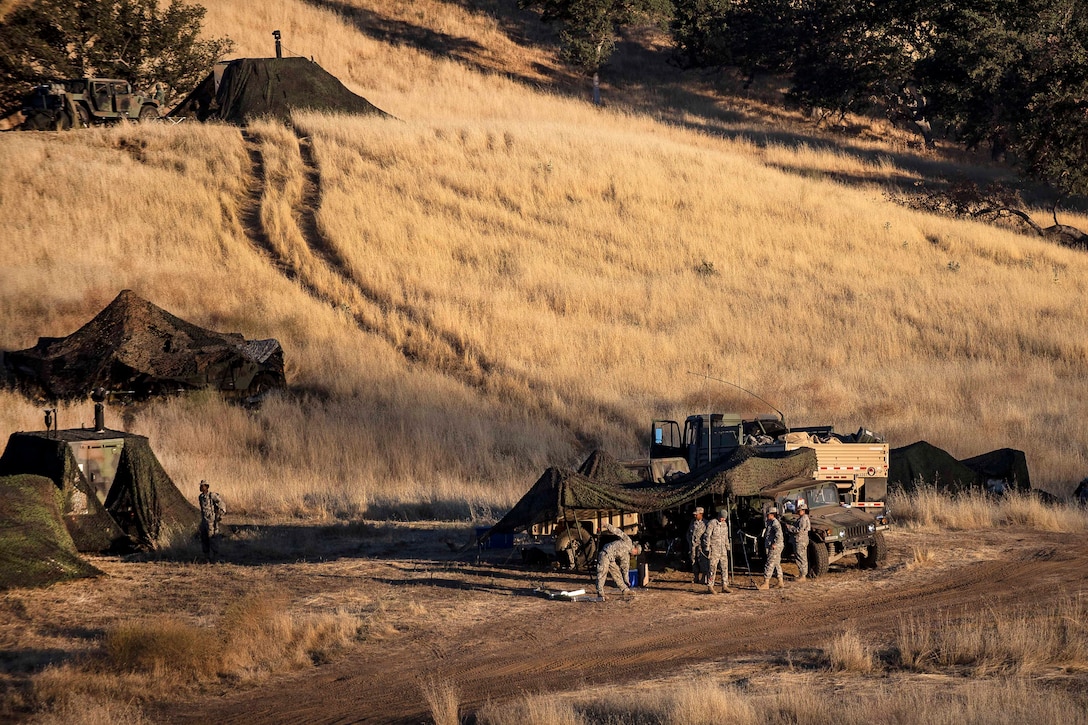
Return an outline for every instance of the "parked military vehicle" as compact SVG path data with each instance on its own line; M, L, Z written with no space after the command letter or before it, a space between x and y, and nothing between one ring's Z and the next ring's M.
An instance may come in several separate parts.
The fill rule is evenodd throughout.
M22 127L29 130L61 130L126 120L145 121L159 119L165 99L160 87L156 97L145 96L135 92L127 80L89 77L78 79L52 81L38 86L24 98L23 111L25 119Z
M838 488L831 482L814 481L812 485L801 488L790 486L761 491L759 495L738 497L734 503L736 530L733 537L736 545L743 546L750 560L762 560L765 556L762 546L762 534L766 521L766 512L775 506L784 525L796 524L802 506L809 507L811 527L808 542L798 542L785 531L787 544L782 560L794 559L797 544L805 543L810 577L818 577L827 573L830 564L856 554L858 565L864 568L875 568L884 564L888 555L883 532L889 528L887 515L883 510L871 511L841 504Z
M678 422L670 420L652 421L648 468L653 471L691 471L728 458L743 444L763 453L784 452L804 447L816 450L817 466L813 474L814 480L833 483L840 494L840 503L863 508L883 508L886 496L889 465L889 447L882 437L863 428L851 435L836 434L832 426L788 427L782 416L764 415L748 419L732 413L715 413L687 416L682 430Z

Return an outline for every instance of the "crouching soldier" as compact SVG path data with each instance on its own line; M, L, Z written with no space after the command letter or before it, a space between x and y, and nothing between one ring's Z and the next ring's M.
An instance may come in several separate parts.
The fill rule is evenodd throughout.
M720 568L723 582L722 592L731 594L728 577L728 561L730 546L728 520L728 510L720 509L715 520L710 521L703 536L702 547L709 564L707 583L709 593L714 594L717 574Z
M609 573L624 596L631 593L627 578L631 556L639 556L642 551L641 545L635 545L628 535L610 523L603 523L603 529L619 538L607 544L599 550L597 562L597 576L596 589L598 598L604 602L604 589Z

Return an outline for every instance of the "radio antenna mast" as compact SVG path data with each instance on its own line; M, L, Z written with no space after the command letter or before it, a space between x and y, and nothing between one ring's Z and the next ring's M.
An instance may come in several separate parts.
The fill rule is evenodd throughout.
M785 424L785 417L783 413L768 401L753 392L734 383L711 376L707 373L699 373L688 371L689 374L725 384L747 393L765 404L777 413L784 426Z

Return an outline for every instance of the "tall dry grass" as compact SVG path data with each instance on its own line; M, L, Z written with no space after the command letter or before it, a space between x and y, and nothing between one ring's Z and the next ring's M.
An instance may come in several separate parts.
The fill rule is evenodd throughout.
M996 498L981 491L966 491L954 494L941 492L932 486L923 485L909 491L899 490L890 494L887 504L896 524L918 529L984 530L1002 526L1022 526L1036 530L1063 533L1075 533L1088 531L1088 509L1073 503L1047 503L1032 495L1014 492Z
M696 723L760 723L766 725L820 725L833 722L845 725L864 725L875 720L897 723L925 723L929 725L994 725L1088 723L1083 693L1045 685L1020 678L997 678L990 680L929 681L918 678L875 679L862 675L836 680L804 674L772 673L746 685L721 684L730 676L725 672L720 678L701 678L640 685L637 689L564 693L555 708L561 715L556 722L605 723L612 725L685 725ZM509 704L488 706L477 713L479 722L489 725L511 725L522 722L528 707L542 700L541 695L531 695Z
M1045 667L1058 667L1083 671L1088 665L1088 604L1082 596L1062 596L1052 602L1042 603L1029 610L1006 611L991 609L954 614L945 613L940 618L913 616L900 620L895 645L901 666L926 671L938 668L961 667L982 676L996 672L1031 673Z
M126 286L198 325L282 341L293 390L248 413L204 394L108 412L108 424L148 435L168 471L191 499L201 478L212 480L233 511L314 516L459 516L509 506L549 464L576 464L598 445L623 458L643 449L647 420L709 409L765 412L749 395L686 374L707 371L756 391L787 412L790 422L876 428L896 446L923 438L961 457L1008 445L1026 450L1036 484L1064 494L1088 471L1088 430L1077 424L1088 400L1085 383L1088 262L1083 254L983 225L926 216L886 202L883 189L937 170L938 161L878 150L877 143L805 137L800 130L756 137L750 121L692 115L684 125L540 92L520 82L553 56L512 39L496 17L452 3L346 3L340 13L295 0L252 3L209 2L208 31L238 39L240 55L267 55L269 27L284 30L288 47L305 52L401 121L299 114L291 126L256 124L250 130L266 174L258 184L239 130L217 125L121 127L75 133L0 135L0 209L8 223L0 285L0 349L28 348L39 335L69 334ZM40 428L41 406L0 392L2 431ZM89 407L62 406L62 428L88 417ZM246 227L254 202L267 240ZM305 169L298 136L312 147L316 169ZM453 37L476 56L442 53ZM508 77L486 71L504 62L519 70ZM315 170L320 188L307 197L306 174ZM411 25L427 43L398 35Z

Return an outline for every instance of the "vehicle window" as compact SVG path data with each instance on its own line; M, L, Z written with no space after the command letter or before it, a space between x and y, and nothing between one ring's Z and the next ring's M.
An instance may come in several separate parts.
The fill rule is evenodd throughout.
M836 505L839 503L837 489L833 486L827 486L810 490L806 491L808 500L809 506L821 506Z

